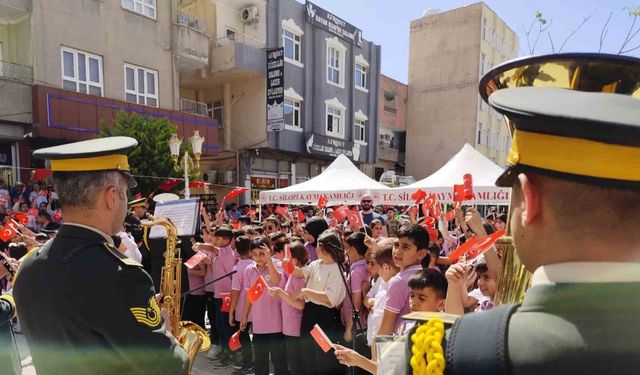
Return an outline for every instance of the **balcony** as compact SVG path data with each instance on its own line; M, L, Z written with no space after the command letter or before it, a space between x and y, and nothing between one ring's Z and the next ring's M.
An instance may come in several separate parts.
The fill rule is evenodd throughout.
M379 160L383 160L395 162L399 162L399 150L391 147L388 143L383 142L379 142L378 147L378 152L377 152Z
M211 69L212 74L237 70L251 72L264 75L266 70L265 63L265 42L256 39L244 34L236 34L215 40L212 44Z
M198 102L186 99L181 99L181 111L183 112L192 114L200 116L209 117L207 111L207 103Z
M204 68L209 64L209 48L210 42L204 20L198 19L185 14L179 14L177 22L174 26L176 35L176 46L175 50L178 57L178 72L185 73Z

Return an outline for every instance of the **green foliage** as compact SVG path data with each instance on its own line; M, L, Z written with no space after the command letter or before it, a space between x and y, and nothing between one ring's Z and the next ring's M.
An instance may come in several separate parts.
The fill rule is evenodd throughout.
M640 16L640 7L632 8L628 7L624 7L623 10L628 12L629 16L637 17Z
M97 137L120 136L128 136L134 138L139 142L138 146L131 151L128 156L132 174L138 176L181 177L180 173L175 171L169 148L168 141L176 129L167 119L143 116L135 113L119 112L114 119L112 127L107 127L105 123L101 121L101 129ZM157 186L164 180L155 178L136 177L139 186L134 190L146 196L155 191Z
M549 21L545 18L543 17L541 12L540 11L536 11L535 16L536 21L542 26L546 25Z

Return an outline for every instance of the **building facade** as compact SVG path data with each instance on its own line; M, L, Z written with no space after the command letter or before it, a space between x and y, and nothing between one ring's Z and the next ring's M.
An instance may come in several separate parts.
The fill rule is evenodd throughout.
M178 1L134 0L101 1L83 0L1 0L0 5L0 41L2 45L2 66L0 78L11 84L0 87L0 97L10 97L7 112L0 111L0 119L3 123L0 139L1 154L8 142L15 157L12 161L14 172L5 180L29 180L31 167L42 166L41 161L31 160L30 156L33 149L67 142L94 138L102 124L110 125L115 115L121 111L169 119L176 127L180 137L190 136L196 129L206 138L203 154L210 154L219 151L218 136L220 125L211 119L180 111L180 89L179 72L204 70L209 64L210 42L208 37L178 18ZM12 131L8 137L7 128Z
M377 146L378 148L378 157L375 167L374 176L377 181L385 171L394 171L396 175L404 175L405 167L406 141L406 123L408 95L408 89L407 85L384 75L380 75L379 108L379 133Z
M516 34L484 3L478 3L444 12L428 11L419 19L412 21L410 27L410 43L407 122L407 149L406 172L418 179L426 177L438 169L468 142L498 165L505 165L510 140L501 117L481 100L478 93L478 83L483 74L495 65L518 56L519 42Z
M313 22L316 16L350 29L351 25L311 3L301 3L295 0L247 1L228 0L196 1L185 2L180 11L194 18L205 18L207 25L216 25L208 32L213 43L211 69L204 74L197 72L181 75L181 97L196 103L194 107L215 108L212 116L222 123L224 151L202 161L209 182L241 185L251 188L244 201L257 201L260 191L284 187L304 181L317 175L339 154L345 154L357 164L372 164L376 161L378 124L378 100L381 47L363 39L360 33L339 36ZM266 49L284 48L284 128L279 131L267 131L266 86Z

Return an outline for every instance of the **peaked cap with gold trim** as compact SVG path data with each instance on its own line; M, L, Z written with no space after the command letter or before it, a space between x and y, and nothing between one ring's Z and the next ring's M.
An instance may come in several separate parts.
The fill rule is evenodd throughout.
M496 182L497 186L510 187L519 173L529 171L564 179L597 185L627 188L640 188L640 170L637 166L640 161L640 83L640 59L626 56L600 54L572 53L529 57L508 62L493 69L482 78L480 85L480 95L496 110L505 115L512 139L508 160L509 166Z
M74 173L102 171L119 171L125 176L130 187L136 187L136 182L129 172L130 171L127 155L128 151L135 147L138 143L136 139L129 137L119 136L115 136L82 141L41 149L34 151L33 156L37 158L50 160L51 169L54 174L57 172L69 172Z

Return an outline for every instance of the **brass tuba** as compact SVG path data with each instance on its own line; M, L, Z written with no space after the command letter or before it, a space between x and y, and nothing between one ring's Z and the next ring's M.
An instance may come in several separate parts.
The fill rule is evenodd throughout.
M206 330L194 323L189 321L181 321L181 301L182 261L180 255L180 249L177 245L177 229L167 218L155 218L151 221L142 221L141 226L149 228L158 225L164 227L167 233L165 256L165 263L162 269L161 277L160 292L162 296L160 307L166 311L168 316L170 331L187 353L189 358L189 369L190 373L196 356L199 351L203 352L209 350L211 344L209 336Z

